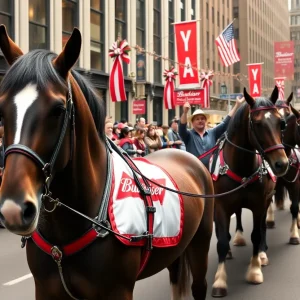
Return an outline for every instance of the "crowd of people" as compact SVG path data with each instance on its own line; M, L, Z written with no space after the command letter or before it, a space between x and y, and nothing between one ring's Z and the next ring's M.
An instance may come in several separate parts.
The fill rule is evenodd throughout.
M195 110L188 118L188 113L191 107L187 101L183 107L183 113L180 119L176 117L172 119L169 125L157 126L153 124L146 124L145 118L140 118L134 125L125 120L118 122L113 122L112 118L108 117L106 119L105 130L107 137L112 140L132 157L140 157L159 150L167 148L174 148L186 151L198 157L212 148L220 137L226 130L231 118L244 101L244 98L237 98L234 106L221 123L214 127L210 126L209 115L200 109ZM201 160L208 169L209 165L209 156L205 156ZM187 128L188 122L191 126L190 130Z
M155 124L146 124L145 118L139 118L134 125L123 119L119 122L114 122L111 117L106 117L105 132L108 138L109 138L125 151L132 157L141 157L161 149L170 148L174 148L184 150L186 150L185 145L178 132L179 124L178 118L172 119L169 125L156 126Z

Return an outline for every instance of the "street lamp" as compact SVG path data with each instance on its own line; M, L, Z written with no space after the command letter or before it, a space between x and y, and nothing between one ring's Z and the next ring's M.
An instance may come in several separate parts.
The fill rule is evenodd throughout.
M227 103L228 107L227 109L229 113L230 110L230 96L227 92L229 91L227 91L227 87L225 83L226 82L223 82L220 87L221 89L221 94L222 94L226 95L228 103L228 105Z

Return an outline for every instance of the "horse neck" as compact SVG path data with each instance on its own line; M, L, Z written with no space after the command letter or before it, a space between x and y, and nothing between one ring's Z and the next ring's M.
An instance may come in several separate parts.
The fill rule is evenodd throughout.
M297 125L293 130L286 132L285 133L283 137L283 144L286 145L285 148L286 155L289 157L291 154L292 149L296 147L297 143L296 137L297 139L297 134L300 134L296 131L298 130ZM287 133L289 134L286 134Z
M51 188L54 198L58 197L60 201L76 210L93 218L97 215L101 202L106 178L107 156L105 144L99 137L90 111L85 99L76 99L74 95L82 95L77 84L73 84L72 88L76 114L75 121L75 137L72 161L70 161L67 167L61 172L55 175ZM75 214L62 207L58 207L53 213L48 213L44 212L42 219L47 222L41 222L41 230L43 234L46 231L45 237L58 242L65 243L76 238L86 231L91 227L91 223L78 215Z
M225 143L224 150L224 158L230 169L240 175L244 175L244 174L254 170L257 166L256 165L256 159L255 148L251 144L249 136L249 111L247 107L244 113L243 118L240 123L233 128L229 127L228 136L230 141L237 146L254 152L252 153L248 152L237 148L229 143L230 142Z

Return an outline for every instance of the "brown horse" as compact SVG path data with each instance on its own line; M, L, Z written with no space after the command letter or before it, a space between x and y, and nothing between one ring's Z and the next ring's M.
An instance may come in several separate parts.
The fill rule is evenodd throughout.
M0 26L0 47L7 61L11 66L0 85L0 112L3 119L6 151L5 156L5 169L0 194L1 220L10 232L27 237L26 247L28 263L35 280L36 299L42 300L65 299L100 299L111 300L132 299L134 286L136 281L153 275L165 268L169 268L174 300L189 284L186 270L190 270L193 278L192 292L195 299L205 299L207 290L206 277L209 247L212 233L214 199L187 196L183 196L184 212L182 237L176 246L165 248L154 248L144 269L139 273L144 247L138 246L125 246L113 233L103 237L86 234L92 228L90 221L61 206L66 205L93 219L97 214L102 203L103 195L106 190L106 181L111 171L108 166L111 156L104 133L105 112L90 84L84 80L80 74L70 70L78 58L81 46L81 33L75 29L63 50L58 56L45 50L36 50L23 55L21 50L7 35L5 27ZM180 191L185 191L196 194L213 194L213 186L211 178L205 167L193 156L182 151L169 149L156 152L147 158L150 162L163 167L170 175ZM49 188L55 198L59 198L61 204L50 213L50 204L57 204L50 194ZM80 239L82 235L94 242L89 243ZM81 249L78 244L84 244L85 248Z
M227 277L225 267L225 262L226 256L230 248L229 246L230 236L229 232L230 216L242 208L247 208L253 212L253 229L251 237L253 245L253 253L248 270L246 278L248 282L257 284L263 282L263 275L261 269L261 264L259 254L259 246L262 238L261 225L265 221L267 209L271 200L275 185L275 179L273 175L279 176L283 176L286 172L288 168L288 160L284 151L284 147L281 143L281 127L283 121L278 111L274 105L278 97L278 90L276 87L271 96L270 100L262 98L254 100L244 89L244 95L246 102L237 112L229 123L228 130L222 147L224 162L220 169L216 180L214 184L216 194L225 192L237 187L247 180L249 180L249 184L244 188L227 196L215 199L215 216L216 234L218 239L217 248L219 259L219 263L213 286L212 295L215 297L222 297L227 295ZM272 170L268 167L266 162L262 163L257 154L258 153L267 161Z
M285 189L287 190L291 201L291 205L290 209L292 216L292 224L291 226L289 243L295 245L299 245L299 234L298 230L299 224L299 212L300 180L299 176L300 168L300 163L297 145L300 145L300 132L299 128L300 114L297 110L292 107L291 102L293 98L293 93L291 93L287 100L277 100L275 104L286 123L286 127L283 131L283 143L287 157L289 157L289 162L290 166L288 171L284 176L277 179L274 198L277 208L280 209L283 207L283 201L285 194ZM237 246L242 246L246 244L242 234L243 230L241 218L241 211L236 213L237 219L236 235L233 243ZM271 202L267 212L266 224L268 228L275 228L274 212L272 204ZM265 253L268 249L266 241L266 235L264 234L260 247L260 252ZM268 260L266 255L263 262L264 266L268 264Z

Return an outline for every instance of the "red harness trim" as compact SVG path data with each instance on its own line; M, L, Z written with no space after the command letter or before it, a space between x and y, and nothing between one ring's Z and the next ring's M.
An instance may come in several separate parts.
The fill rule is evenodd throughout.
M225 173L226 175L235 181L237 181L239 183L243 183L244 178L241 177L233 172L232 170L228 169L227 169ZM223 154L223 150L221 150L219 156L220 154L220 167L224 167L225 166L225 162ZM252 178L249 182L249 184L254 182L259 179L259 175L258 174Z
M214 151L219 147L219 144L215 145L214 147L200 155L201 156L198 156L199 161L200 160L208 155Z
M88 231L82 236L76 240L64 246L62 246L60 250L62 251L65 256L70 256L80 251L96 240L98 238L98 234L96 230L93 228ZM45 240L38 231L35 231L32 235L31 237L35 244L42 250L47 254L51 255L52 257L52 250L54 246Z

